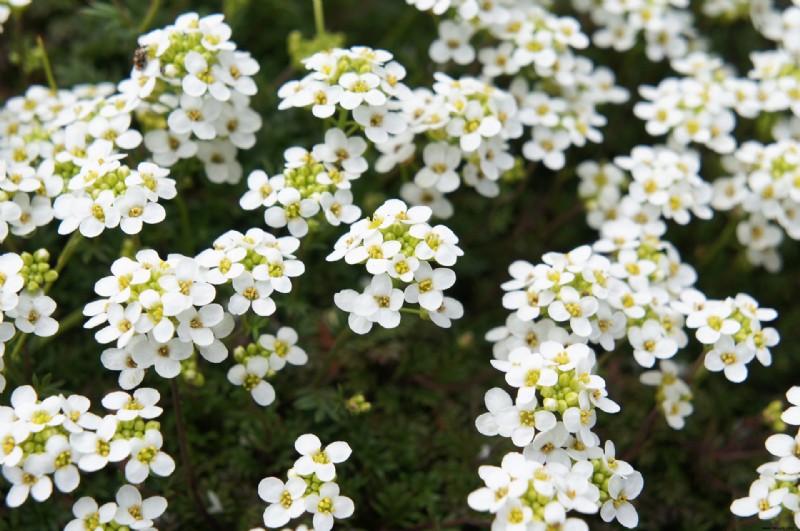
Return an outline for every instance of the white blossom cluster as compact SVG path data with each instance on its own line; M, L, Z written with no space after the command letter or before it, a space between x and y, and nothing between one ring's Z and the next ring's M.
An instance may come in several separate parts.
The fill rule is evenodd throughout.
M713 208L722 211L733 210L741 215L736 230L737 237L740 243L745 246L748 259L754 264L761 265L771 272L780 270L782 262L778 249L786 234L793 240L800 240L800 143L790 139L785 139L766 145L753 141L746 142L730 157L724 160L729 176L717 179L714 183Z
M601 231L608 231L616 237L620 231L660 238L666 231L666 218L683 225L688 224L693 216L702 219L712 218L713 187L700 176L700 154L692 150L678 151L662 146L635 146L630 155L618 157L612 162L585 161L577 166L576 171L580 179L578 194L584 202L589 226Z
M352 499L341 495L339 486L336 482L337 475L335 465L344 462L350 457L352 450L346 442L340 441L331 443L323 448L319 438L312 434L303 434L295 441L295 448L300 456L288 472L286 482L274 477L265 478L259 483L258 494L268 505L263 515L265 525L269 528L278 528L306 513L313 515L313 531L328 531L333 527L334 519L346 519L354 513L354 505Z
M153 521L163 514L167 506L167 500L160 496L153 496L143 499L142 495L136 487L131 485L124 485L117 491L114 502L108 502L100 506L93 497L83 497L76 501L72 510L74 518L64 527L64 531L83 531L88 530L113 531L123 528L145 531L157 531Z
M696 36L689 0L639 0L635 1L613 0L572 0L573 7L580 12L588 14L598 29L592 36L593 43L600 48L612 48L617 51L627 51L634 47L640 33L644 35L646 56L653 62L684 56L690 48Z
M452 320L463 316L463 307L458 301L443 294L455 284L456 276L451 267L464 252L458 247L458 237L444 225L430 226L431 209L424 206L407 207L404 202L394 199L385 202L372 216L353 223L348 232L339 238L327 260L332 261L343 259L349 264L363 264L373 277L370 283L362 293L349 289L338 292L334 300L339 308L349 313L348 323L354 332L364 334L370 331L375 322L385 328L393 328L399 325L404 303L418 304L420 309L411 311L427 317L440 327L449 328Z
M256 403L262 406L267 406L275 400L275 392L273 387L267 380L288 364L297 366L307 364L308 356L305 351L296 344L299 337L296 331L290 327L280 327L275 335L269 334L260 335L257 342L238 347L234 351L233 356L237 363L229 371L227 377L232 384L242 387L249 392Z
M228 350L221 340L229 335L234 327L234 315L242 315L251 310L258 316L270 316L277 310L272 293L289 293L293 287L291 279L304 273L304 265L291 254L299 247L299 241L292 237L276 238L260 229L251 229L245 234L230 230L216 240L213 248L203 251L194 258L171 253L165 262L154 250L140 250L133 259L123 257L114 262L111 269L112 275L99 280L95 286L95 292L103 298L85 305L84 313L89 319L84 327L93 328L104 325L94 336L100 344L115 343L115 347L105 350L101 358L105 367L120 372L119 383L123 389L130 389L140 384L147 369L152 367L163 378L173 378L181 373L181 362L188 360L196 349L203 358L212 363L220 363L228 357ZM233 294L228 303L226 312L221 304L215 302L218 287L232 284Z
M552 170L563 169L566 159L564 153L570 146L602 141L602 134L597 128L606 124L606 118L596 111L599 104L625 102L628 97L627 91L615 85L612 71L596 67L588 59L574 55L573 50L587 47L589 41L574 18L553 16L542 2L459 2L453 19L445 18L439 25L439 38L431 44L429 52L434 62L466 65L480 60L484 82L469 77L453 80L441 73L437 74L433 93L426 89L418 89L404 106L410 128L409 134L399 137L398 143L377 147L383 154L377 165L378 171L391 170L396 164L405 162L414 154L413 133L424 133L423 168L417 172L414 184L404 189L404 199L434 206L436 215L447 216L452 209L442 195L459 187L458 177L488 198L499 194L498 180L516 165L508 142L523 135L523 125L531 128L531 139L524 144L522 154L528 160L540 162ZM408 1L418 8L439 13L445 11L451 2ZM490 43L476 52L470 42L478 34L490 36ZM512 76L507 92L498 86L497 80L505 76ZM459 170L461 159L467 163Z
M2 373L4 366L4 356L7 343L20 334L33 334L40 337L50 337L58 331L58 322L51 316L56 308L56 302L43 291L46 284L55 280L58 276L56 271L50 269L48 252L42 248L34 254L26 253L19 254L11 252L0 255L0 392L5 388L6 380ZM13 318L13 322L5 320Z
M751 10L760 4L762 5L766 3L762 0L757 1L745 0L705 0L702 4L702 8L704 15L713 18L722 18L726 20L732 20L738 18L746 18L750 16Z
M11 406L0 406L0 460L3 476L12 485L6 496L6 504L10 507L18 507L30 497L40 502L51 497L54 485L60 491L66 493L74 491L80 483L80 472L96 472L111 463L124 463L125 479L132 484L141 484L151 473L157 476L168 476L176 469L173 459L162 450L163 440L158 422L154 420L163 412L157 404L160 395L156 390L148 388L139 389L131 396L121 391L113 392L105 396L101 404L112 413L101 417L89 411L90 401L81 395L56 395L40 400L32 387L27 385L16 388L11 396Z
M691 143L701 144L718 153L731 153L737 145L732 133L736 125L735 111L745 117L752 117L760 111L764 94L753 81L735 77L720 58L703 52L696 52L673 62L673 68L686 76L665 78L656 87L644 85L638 89L645 101L635 104L634 111L637 117L645 121L648 133L655 136L669 134L669 143L680 146L687 146Z
M408 134L400 136L394 144L375 146L382 153L376 164L376 171L387 172L408 161L417 149L415 140L423 138L422 167L416 171L413 181L415 188L436 198L459 189L462 183L475 188L477 192L486 197L496 197L499 193L498 180L515 165L508 141L521 137L523 131L517 103L511 94L483 81L470 77L454 79L442 73L436 73L432 91L425 88L415 90L404 103L402 112L409 125Z
M262 126L261 116L250 107L250 98L258 92L253 77L259 70L259 64L247 52L239 50L231 39L231 29L224 21L223 15L216 14L199 17L197 13L186 13L177 18L174 24L141 36L130 78L120 83L119 105L135 105L137 117L144 126L144 143L157 164L170 167L180 160L195 157L204 163L206 176L214 183L238 183L242 176L242 168L237 159L238 149L250 149L255 143L255 134Z
M367 148L366 140L358 136L348 136L339 127L326 130L325 142L314 146L311 152L299 147L290 148L285 153L285 168L282 174L270 177L262 170L253 171L247 178L248 190L241 198L240 204L244 210L254 210L265 206L264 218L267 225L273 228L287 228L293 236L300 238L308 234L309 226L307 220L322 211L327 222L334 226L344 223L352 223L360 217L361 211L353 202L351 183L369 169L364 154Z
M742 517L757 517L762 520L775 520L784 516L788 518L779 521L783 523L793 522L796 528L800 529L800 463L800 431L793 436L781 433L770 436L766 441L766 449L777 459L764 464L757 469L759 476L751 485L748 496L737 499L732 503L730 509L733 514ZM791 406L782 413L781 418L784 423L795 426L800 426L800 387L793 387L785 394Z
M656 400L669 426L676 430L682 430L685 426L685 418L691 415L695 409L692 403L693 397L689 385L680 377L681 369L678 365L670 360L661 359L657 369L643 372L640 376L640 380L643 384L656 387Z
M627 528L635 527L639 517L629 501L637 497L643 486L643 477L624 461L616 459L614 445L608 440L602 449L599 438L592 430L597 420L597 410L612 413L619 412L619 406L608 397L604 379L594 373L596 362L594 351L584 344L573 341L563 329L552 328L551 333L539 343L514 348L505 360L496 360L491 363L505 375L506 382L518 390L514 399L503 389L493 388L486 393L485 401L488 411L477 418L476 426L483 435L509 437L515 445L524 449L522 453L509 453L503 458L501 467L481 466L478 472L487 485L469 495L468 502L473 509L495 514L493 530L535 529L535 524L577 530L589 528L582 520L566 517L571 510L585 515L598 513L607 523L616 519Z
M176 196L175 181L168 177L168 171L150 162L142 162L134 169L124 164L125 152L140 145L143 136L131 126L134 102L122 104L111 83L55 91L39 86L31 86L23 96L11 97L0 112L0 190L0 242L9 234L23 237L32 234L36 228L49 224L55 218L60 220L58 231L62 235L79 230L84 236L95 237L105 230L118 227L129 235L141 232L143 223L154 224L164 220L165 211L158 201Z
M514 312L505 325L489 332L486 338L494 343L494 357L501 362L511 360L512 353L519 347L531 348L546 340L600 345L606 351L615 350L623 338L632 346L634 359L644 368L652 368L657 360L669 360L688 343L687 329L693 329L699 342L705 346L704 367L714 372L722 371L727 379L737 383L745 380L748 374L747 366L755 357L764 367L772 364L771 348L780 341L776 329L762 325L778 316L775 310L760 308L753 298L745 294L723 300L711 300L692 287L697 277L694 269L681 261L673 245L655 238L625 240L600 239L593 250L586 245L566 254L547 253L536 267L522 260L509 267L513 280L504 284L503 306ZM682 417L691 413L691 394L684 383L666 390L662 384L673 384L677 379L677 370L673 364L662 365L661 374L651 373L642 379L645 384L659 386L657 398L672 427L679 429L683 427Z
M328 118L334 115L339 107L341 116L345 118L351 113L353 118L361 127L371 131L366 133L370 139L378 143L385 141L386 135L401 133L405 126L397 119L396 106L409 90L402 81L406 74L405 68L394 60L389 52L361 46L348 49L337 48L319 53L303 60L303 64L310 73L300 80L288 82L280 88L278 95L282 100L278 109L311 107L313 115L319 118Z

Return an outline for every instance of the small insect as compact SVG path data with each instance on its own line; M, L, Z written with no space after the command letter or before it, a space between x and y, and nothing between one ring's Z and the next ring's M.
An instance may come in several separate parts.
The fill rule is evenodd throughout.
M134 53L133 60L134 68L141 71L145 69L148 63L148 51L146 47L138 47Z

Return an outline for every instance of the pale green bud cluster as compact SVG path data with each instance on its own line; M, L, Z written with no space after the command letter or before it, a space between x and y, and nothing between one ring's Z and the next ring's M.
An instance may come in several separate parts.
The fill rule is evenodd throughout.
M19 274L25 279L25 287L29 292L34 293L40 290L47 284L54 282L58 277L58 272L51 268L49 263L50 255L46 249L40 249L33 253L23 252L20 256L24 262Z

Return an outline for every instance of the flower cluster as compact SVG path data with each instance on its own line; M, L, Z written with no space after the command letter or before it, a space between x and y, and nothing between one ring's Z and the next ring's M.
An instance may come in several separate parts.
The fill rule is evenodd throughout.
M658 369L644 372L640 375L640 380L643 384L656 387L656 400L669 426L677 430L683 429L685 425L685 418L693 413L692 395L689 385L679 376L680 372L679 366L667 359L660 361Z
M442 73L436 73L432 91L418 88L403 104L403 114L410 127L408 134L402 136L388 148L378 145L382 155L375 167L378 171L387 172L398 164L407 162L416 149L415 140L419 138L425 139L422 154L423 165L414 175L414 185L425 192L439 195L452 192L460 187L461 181L477 190L482 196L493 197L499 194L498 182L501 176L513 168L514 161L508 141L520 137L523 132L517 104L511 94L473 77L454 79Z
M195 13L186 13L177 18L174 24L141 36L130 78L120 83L119 105L135 105L137 117L144 127L144 142L156 163L168 167L183 159L196 157L202 161L209 180L216 183L237 183L242 177L242 168L236 158L238 149L250 149L255 143L255 134L262 126L261 116L250 107L250 98L258 92L253 77L259 70L259 64L246 52L238 50L231 40L231 29L224 21L223 15L217 14L200 17Z
M117 227L129 234L140 233L143 223L154 224L164 219L165 213L158 199L172 199L176 194L174 180L167 177L168 171L150 162L143 162L134 169L121 162L126 156L123 151L136 148L142 142L142 135L132 127L132 113L135 103L120 106L112 84L78 86L71 90L52 91L40 86L31 86L24 95L10 98L0 113L0 157L4 162L0 176L0 240L5 239L9 228L13 235L26 236L56 218L60 220L59 233L65 234L78 230L86 237L95 237L104 230Z
M271 477L263 479L258 486L258 494L268 505L263 516L265 525L270 528L282 527L290 521L306 513L313 514L313 531L328 531L333 527L334 519L346 519L354 513L354 504L350 498L340 495L340 490L336 480L337 475L335 465L345 461L351 456L351 449L347 443L342 441L333 442L323 448L320 439L311 433L298 437L294 447L301 456L287 474L287 481L283 482L279 478Z
M617 519L625 527L635 527L639 518L629 501L637 497L643 486L642 476L624 461L616 459L614 445L609 440L602 449L599 438L592 430L597 420L597 410L612 413L619 412L619 406L608 398L604 380L594 372L596 365L595 353L586 344L572 343L564 330L553 327L540 343L514 348L504 361L494 360L493 365L505 374L506 383L518 389L514 399L504 390L496 388L487 391L485 400L488 411L476 419L477 429L484 435L509 437L515 445L525 449L522 453L509 453L503 458L501 467L481 466L478 472L487 485L471 494L467 501L473 509L496 514L492 529L523 529L537 521L547 526L567 526L571 529L588 529L584 522L565 516L571 511L587 514L598 513L607 522Z
M723 300L707 300L700 292L689 290L682 294L681 300L673 302L673 307L686 316L686 327L696 330L696 339L706 347L704 362L707 369L714 372L722 371L728 380L738 383L745 380L748 373L747 364L755 358L764 366L771 366L772 359L771 348L779 343L779 333L772 327L763 327L762 323L770 321L777 317L777 312L773 309L759 308L758 303L751 297L745 294Z
M97 281L94 291L103 298L85 305L84 314L90 318L84 326L90 328L106 325L96 333L96 340L103 344L115 342L115 347L105 350L101 358L105 367L120 372L119 383L123 389L130 389L140 384L147 369L152 367L163 378L173 378L181 373L182 363L187 363L195 350L206 360L218 364L227 358L228 350L221 340L230 335L234 327L234 317L251 311L261 317L272 315L276 310L273 293L290 293L293 279L304 272L305 266L291 254L299 247L299 241L292 237L277 238L255 227L244 234L234 231L228 231L215 240L213 248L204 250L194 258L172 253L165 262L154 250L140 250L133 259L123 257L114 262L111 269L112 275ZM215 302L218 290L229 283L233 290L225 312L222 305Z
M777 249L786 233L794 240L800 239L800 156L800 145L797 141L785 139L766 146L754 141L744 143L726 162L730 175L714 181L713 207L718 210L735 210L742 213L736 232L739 242L746 247L748 260L757 265L763 265L768 271L778 271L781 267L782 261Z
M668 360L687 344L688 336L684 328L696 329L696 338L706 347L704 365L713 372L724 371L726 378L734 382L742 382L748 375L747 364L756 357L765 367L771 364L771 348L779 342L777 330L761 325L777 316L775 310L760 308L755 300L744 294L723 300L709 300L692 286L696 278L693 268L681 262L677 251L669 243L650 238L625 242L620 238L616 240L601 240L594 248L610 252L610 258L585 246L566 254L548 253L543 258L544 263L534 266L522 260L511 265L510 272L514 279L504 284L503 305L513 312L505 326L490 331L486 338L495 343L494 354L499 363L505 363L519 347L533 347L554 334L561 334L559 341L598 344L607 351L615 350L619 340L625 338L632 348L634 358L641 367L651 368L657 360ZM657 397L672 426L679 430L683 425L681 418L691 413L691 394L685 385L678 384L669 390L660 387ZM674 366L664 364L661 369L672 375L650 373L643 381L650 385L672 384L676 382Z
M359 136L348 136L339 128L330 128L325 135L325 142L314 146L311 152L299 147L291 148L285 152L285 168L282 174L270 177L262 170L252 171L247 180L249 190L241 197L240 204L244 210L250 210L265 207L264 219L267 225L274 228L287 227L292 235L299 238L305 236L309 229L308 219L322 211L327 222L335 226L344 223L353 223L362 213L353 203L351 182L359 178L368 168L367 161L363 156L368 144Z
M483 2L467 1L459 3L453 19L445 18L439 25L439 38L432 43L429 52L435 63L471 64L478 59L482 65L484 82L469 78L452 80L439 72L433 93L425 89L415 90L404 106L411 133L425 133L423 155L425 167L417 173L414 185L408 186L403 197L426 199L428 204L438 204L441 212L446 215L451 209L441 195L458 187L460 178L484 196L493 197L499 194L498 179L516 166L508 142L523 135L523 125L531 127L531 139L525 143L522 153L526 159L542 163L550 169L559 170L565 166L565 152L571 145L582 146L588 141L600 142L603 136L597 128L607 123L596 107L608 102L619 103L627 101L628 91L614 85L614 77L610 70L595 67L590 60L575 55L573 50L587 47L588 39L574 18L553 16L541 2ZM415 147L410 134L387 147L377 146L383 153L378 165L384 164L387 170L411 158ZM451 2L412 2L418 9L442 12ZM488 44L476 53L469 41L477 34L487 37ZM505 76L512 76L507 92L496 81ZM461 158L467 163L457 172Z
M262 406L266 406L272 403L275 398L274 387L266 380L285 367L287 363L293 365L304 365L309 360L305 351L296 345L298 338L297 332L289 327L282 327L274 335L266 334L259 337L257 342L238 347L233 351L233 356L237 364L230 369L227 376L229 381L233 384L242 387L251 394L256 403Z
M44 293L45 286L55 281L59 274L50 268L48 251L41 249L32 254L25 252L21 254L7 253L0 255L0 372L4 367L3 357L6 345L15 335L17 331L23 334L33 334L43 338L54 335L58 329L58 322L51 316L56 308L56 302ZM0 392L5 388L5 377L0 373ZM14 319L13 323L4 320L7 318Z
M775 520L785 525L791 522L800 529L800 458L797 453L800 446L800 431L793 436L788 434L775 434L766 439L766 448L777 460L764 464L758 468L759 478L752 483L748 496L737 499L732 503L730 509L733 514L742 517L758 516L760 520ZM780 415L783 423L795 426L800 425L800 387L793 387L785 394L791 406Z
M617 51L627 51L635 46L639 34L643 33L646 44L645 50L648 58L654 62L682 57L686 54L696 36L696 31L688 0L649 0L633 2L623 2L616 0L572 0L572 5L580 12L590 14L592 21L600 28L592 35L592 40L596 46L603 48L613 48Z
M315 54L303 60L303 65L311 72L299 81L290 81L282 86L277 95L282 99L278 109L311 107L313 115L319 118L331 118L339 107L344 117L350 112L357 123L366 129L374 128L370 137L378 133L382 139L385 133L397 134L402 132L402 123L393 118L399 99L405 96L409 90L401 81L407 75L403 66L392 60L392 53L360 46L349 49L337 48Z
M385 328L393 328L399 325L404 303L418 304L420 309L411 311L427 317L437 325L446 328L451 325L451 320L461 318L464 309L458 301L444 295L444 291L453 286L457 277L450 268L464 252L458 246L458 237L444 225L431 226L427 222L431 216L431 209L423 206L409 207L397 199L386 202L370 217L352 224L349 231L338 240L332 253L327 258L330 262L344 258L348 264L363 264L373 278L362 294L348 288L336 294L335 303L341 309L350 313L348 322L354 332L364 334L370 331L375 322ZM406 286L403 290L395 286Z
M74 519L67 524L63 531L79 531L92 530L111 531L126 527L130 529L149 531L156 531L153 520L159 518L167 508L167 500L160 496L154 496L144 499L138 489L131 485L124 485L118 491L115 498L117 502L109 502L99 506L93 497L84 497L77 500L72 509Z
M158 407L159 394L155 389L142 388L132 396L120 391L108 394L102 401L104 407L113 413L101 417L89 412L90 401L81 395L51 396L41 401L32 387L27 385L16 388L11 397L11 406L0 406L0 438L3 442L0 452L3 476L12 484L6 496L6 504L10 507L18 507L30 497L40 502L50 498L54 484L59 491L69 493L76 489L80 481L80 472L94 472L111 463L117 463L127 460L124 468L126 480L134 484L141 484L151 473L158 476L169 476L174 470L175 464L171 457L162 451L163 440L158 422L153 420L161 414L162 408Z

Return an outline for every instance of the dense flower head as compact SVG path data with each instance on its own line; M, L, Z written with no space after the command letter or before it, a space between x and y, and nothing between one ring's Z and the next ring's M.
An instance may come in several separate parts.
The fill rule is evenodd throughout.
M124 393L112 393L103 398L103 406L115 412L101 417L89 411L91 401L80 395L56 395L40 400L32 386L20 386L11 394L11 406L0 406L0 437L3 441L0 457L3 475L12 485L6 496L6 504L10 507L17 507L26 501L29 496L40 502L50 498L54 485L59 491L67 493L74 491L79 485L81 472L94 472L109 464L128 460L125 469L126 480L140 484L150 472L160 476L170 475L175 467L174 461L166 453L158 451L161 445L160 423L152 419L160 416L161 408L154 405L160 397L154 389L142 388L132 397Z
M419 313L443 328L449 327L452 319L460 318L464 313L460 302L444 295L444 291L454 285L456 277L451 268L463 254L456 235L444 225L431 226L428 222L431 216L430 208L423 206L408 207L404 202L394 199L386 202L369 217L352 224L348 233L341 236L327 260L332 261L344 259L348 264L364 264L368 273L374 276L370 284L362 294L350 289L336 293L335 302L339 308L350 313L349 324L355 333L363 334L370 331L374 322L385 328L394 328L400 324L400 312L405 302L420 305Z
M306 513L313 514L313 527L315 531L329 531L332 527L335 519L346 519L354 513L354 504L350 498L340 495L340 490L336 480L336 465L345 461L351 456L351 447L344 441L333 442L323 448L319 438L312 434L303 434L296 440L295 447L300 456L287 474L286 483L275 477L269 477L262 480L258 487L259 497L269 504L263 514L264 524L269 528L279 528Z

